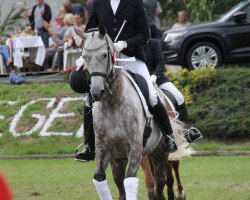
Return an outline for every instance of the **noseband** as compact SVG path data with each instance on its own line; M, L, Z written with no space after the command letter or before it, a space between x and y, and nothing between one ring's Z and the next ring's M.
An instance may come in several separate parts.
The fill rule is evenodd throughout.
M111 93L112 95L112 90L110 89L110 85L113 80L114 80L113 75L114 75L113 70L114 68L112 64L110 64L110 59L112 55L111 54L111 49L108 41L105 35L105 40L106 40L103 44L96 48L92 49L87 48L84 46L83 45L83 49L87 51L88 52L93 52L103 48L106 46L107 46L108 58L106 67L107 71L106 73L100 72L94 72L90 73L90 78L94 76L99 76L105 78L105 82L104 83L110 94Z

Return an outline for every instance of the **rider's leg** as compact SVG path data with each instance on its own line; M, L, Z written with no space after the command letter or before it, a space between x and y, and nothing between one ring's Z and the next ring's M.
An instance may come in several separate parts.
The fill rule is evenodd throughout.
M92 108L87 106L85 106L84 111L84 140L85 149L81 152L76 153L75 156L75 160L80 161L87 161L94 160L95 154L95 137L93 127L93 123Z
M185 123L189 123L187 107L184 100L184 97L180 91L175 87L173 83L169 82L167 82L162 84L158 87L161 89L169 91L174 97L175 98L178 105L177 110L179 114L179 120ZM187 141L191 143L196 141L202 138L202 136L200 132L196 129L191 127L188 131L186 135L186 137Z
M173 133L169 118L166 110L163 104L158 97L156 91L153 86L147 67L144 62L136 59L136 61L134 62L119 62L118 64L129 70L134 73L138 74L144 77L148 85L149 91L149 97L150 105L152 109L154 116L156 119L163 135L165 140L165 143L166 151L171 152L175 152L173 151L177 150L177 146L174 137L172 133Z
M160 85L159 84L159 88L167 91L171 93L175 99L178 105L178 108L177 106L176 111L178 111L179 115L179 120L184 122L187 123L188 123L188 120L187 109L186 105L184 101L184 97L180 91L176 88L172 82L166 82Z

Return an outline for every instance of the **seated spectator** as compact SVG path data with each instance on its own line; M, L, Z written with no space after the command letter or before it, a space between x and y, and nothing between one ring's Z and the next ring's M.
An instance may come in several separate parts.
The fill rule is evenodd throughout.
M73 15L71 14L66 14L64 17L63 14L61 14L56 18L58 21L58 26L57 30L53 30L51 27L51 25L45 22L45 27L48 31L49 35L51 36L54 43L46 50L45 60L43 65L43 69L47 69L49 71L55 71L57 70L53 67L54 63L52 63L54 55L55 55L60 48L57 48L61 46L62 47L64 43L63 38L64 35L69 26L73 24L74 20ZM73 17L73 21L72 19Z
M82 44L82 38L76 34L73 25L72 27L73 23L67 30L64 35L63 40L66 43L67 49L73 48L72 49L80 48ZM74 15L75 26L79 29L83 31L84 31L85 27L86 26L82 24L82 14L78 13ZM54 68L60 68L62 65L63 67L63 58L64 52L62 51L58 51L57 54L56 60L54 64Z
M4 64L6 67L7 72L8 72L12 69L10 69L10 65L12 62L12 60L9 53L8 48L6 45L0 45L0 55L2 56Z
M172 29L176 29L184 27L189 26L192 24L188 22L187 19L185 11L179 11L178 14L178 22L173 25L172 28Z
M71 26L66 32L64 36L64 41L67 42L67 48L78 48L80 47L82 43L82 39L76 34L73 26ZM75 23L75 25L79 30L84 31L85 27L86 26L82 23L83 21L83 17L81 13L78 13L74 15Z
M75 19L73 15L74 14L69 13L65 15L64 20L64 26L66 27L66 31L64 33L63 37L60 42L60 45L61 47L57 49L53 64L52 63L52 67L48 70L51 71L57 71L57 70L62 68L63 64L63 47L65 42L69 42L70 37L70 33L73 27L72 26L74 25ZM73 35L72 36L73 38Z
M85 13L85 11L84 7L80 4L74 4L69 0L65 0L63 6L63 7L60 12L64 12L65 14L68 13L72 13L74 15L77 13L81 13L84 17Z

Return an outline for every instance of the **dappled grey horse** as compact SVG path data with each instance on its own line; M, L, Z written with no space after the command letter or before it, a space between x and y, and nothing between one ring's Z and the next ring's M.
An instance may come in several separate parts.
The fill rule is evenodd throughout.
M138 183L137 172L140 166L142 155L150 155L154 164L156 189L155 193L158 200L164 199L163 192L163 188L166 182L166 161L167 157L164 151L162 135L156 123L152 121L151 126L153 130L151 136L148 140L145 149L143 146L143 136L146 120L140 98L134 87L128 77L130 76L124 68L114 66L113 58L114 48L113 44L103 28L99 28L99 31L95 31L88 33L83 33L76 30L76 32L85 40L82 52L83 57L91 78L91 94L95 101L93 105L93 123L96 141L96 156L97 164L93 182L101 199L111 200L112 198L107 182L105 173L109 163L110 163L114 180L118 188L120 200L133 200L137 199Z

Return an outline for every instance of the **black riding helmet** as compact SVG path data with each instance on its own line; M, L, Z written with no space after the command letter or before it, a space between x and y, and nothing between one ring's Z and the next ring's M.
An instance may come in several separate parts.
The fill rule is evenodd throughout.
M77 72L75 68L73 71L72 70L69 76L69 82L71 89L77 93L88 93L90 91L90 87L89 82L85 73L83 70L83 67L81 67Z

